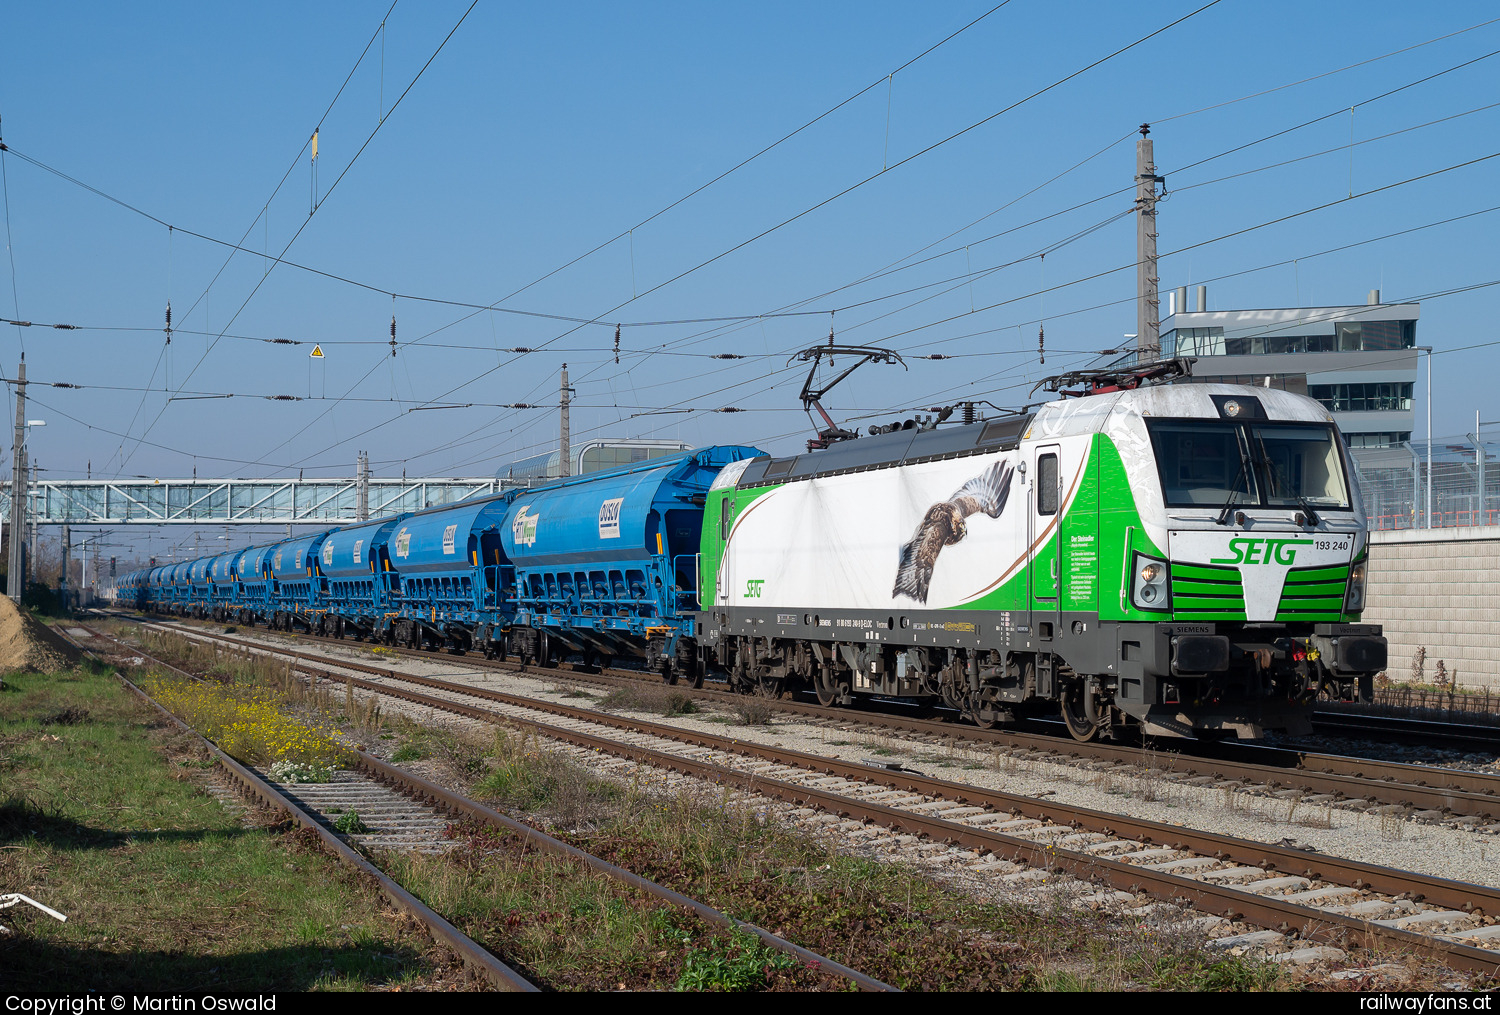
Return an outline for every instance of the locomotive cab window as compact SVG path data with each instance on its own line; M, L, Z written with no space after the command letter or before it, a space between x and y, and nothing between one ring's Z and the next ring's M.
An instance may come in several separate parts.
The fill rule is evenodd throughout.
M1340 453L1331 431L1326 427L1259 425L1250 428L1257 461L1265 476L1266 500L1269 505L1295 507L1304 503L1319 507L1345 508L1349 506Z
M1047 454L1039 457L1037 461L1037 477L1036 482L1037 510L1040 515L1052 515L1057 512L1059 496L1058 469L1058 456L1054 454Z
M1149 420L1148 427L1155 451L1166 505L1219 508L1227 504L1269 507L1294 507L1305 504L1322 508L1348 508L1350 503L1340 450L1331 427L1325 424L1297 423L1227 423Z

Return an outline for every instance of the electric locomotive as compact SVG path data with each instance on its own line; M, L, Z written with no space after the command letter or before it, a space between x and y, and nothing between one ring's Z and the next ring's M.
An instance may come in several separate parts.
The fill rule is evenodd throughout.
M830 705L873 695L944 702L984 726L1057 711L1078 740L1137 731L1153 735L1261 737L1268 730L1305 733L1316 696L1369 701L1373 675L1387 664L1381 628L1362 623L1368 527L1351 458L1327 409L1307 397L1275 389L1198 383L1133 387L1139 378L1048 403L1030 412L957 426L899 429L791 457L760 457L726 466L707 497L701 552L704 604L698 627L705 665L721 667L736 690L774 695L800 686Z

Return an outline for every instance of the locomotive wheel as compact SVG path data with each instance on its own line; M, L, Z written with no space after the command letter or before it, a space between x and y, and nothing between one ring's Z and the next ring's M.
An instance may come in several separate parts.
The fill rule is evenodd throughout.
M1084 698L1085 690L1083 681L1072 681L1063 686L1059 697L1061 714L1071 736L1077 741L1091 741L1098 735L1099 726L1087 716L1085 709L1086 705Z
M983 729L992 729L999 725L1004 717L1002 711L989 702L976 697L963 709L963 714L970 722Z
M757 679L756 686L756 692L759 696L773 700L780 699L786 687L786 680L782 677L773 677L762 673Z
M813 679L815 690L819 704L825 707L832 707L842 703L845 698L845 688L833 677L830 668L819 667L815 673Z

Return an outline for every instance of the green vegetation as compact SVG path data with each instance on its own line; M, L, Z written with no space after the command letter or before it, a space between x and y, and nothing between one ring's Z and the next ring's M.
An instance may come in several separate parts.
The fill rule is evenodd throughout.
M421 749L411 744L403 744L390 756L390 762L399 763L424 759L426 755Z
M1194 938L1167 939L1147 928L1122 928L1104 916L1059 905L1053 912L978 902L907 866L849 856L723 799L659 798L600 779L529 737L501 732L485 754L486 773L468 791L594 854L902 988L961 990L1253 990L1287 986L1282 969L1250 959L1207 957ZM523 966L537 981L558 989L682 989L686 990L847 989L847 982L766 951L756 939L706 926L559 858L524 850L518 840L486 828L462 826L467 848L444 857L401 857L402 880L481 942Z
M334 823L334 830L346 834L363 834L370 830L354 809L342 814Z
M70 674L12 676L0 698L0 774L8 797L0 808L0 883L70 915L65 925L23 906L5 911L4 923L16 932L0 938L0 958L13 991L54 992L59 984L88 983L99 989L162 992L359 989L390 985L432 985L456 974L433 966L426 936L392 920L381 898L322 850L312 834L245 826L196 783L214 775L212 762L191 740L128 692L100 666L88 664Z
M749 932L738 932L726 937L714 937L703 946L688 953L683 960L682 971L675 986L680 991L730 991L739 992L763 989L767 985L769 976L775 972L795 968L798 964L794 958L770 948Z

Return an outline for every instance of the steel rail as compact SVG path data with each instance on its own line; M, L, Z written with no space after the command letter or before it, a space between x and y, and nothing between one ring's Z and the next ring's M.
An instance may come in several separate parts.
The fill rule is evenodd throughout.
M739 919L586 852L462 796L384 762L362 750L357 750L358 770L400 790L417 801L430 803L519 835L531 846L582 862L590 868L642 890L665 902L689 910L712 924L751 933L769 947L847 979L864 991L899 992L898 988L821 955L754 924ZM201 740L214 754L264 787L269 786L153 700L122 675L120 679L186 731ZM324 840L349 848L314 820L310 827L315 827ZM281 800L274 805L313 820L278 793ZM191 677L183 670L143 653L145 657ZM97 637L110 638L84 626Z
M1417 895L1450 908L1500 914L1500 889L1389 868L1302 850L1018 795L968 784L755 743L644 720L628 719L570 706L536 701L482 688L470 688L427 677L396 675L394 679L628 731L649 733L653 736L836 776L884 785L890 788L1016 814L1147 843L1157 843L1264 868L1294 871L1303 876L1396 895ZM356 678L299 666L326 679L345 681L364 689L397 695L414 703L450 710L462 709L461 714L485 721L520 721L549 736L565 732L564 728Z
M1035 842L959 822L930 817L804 785L777 780L494 711L337 673L315 671L320 676L487 722L505 722L525 726L554 739L845 816L1090 879L1101 879L1117 889L1146 894L1280 931L1297 930L1305 939L1368 946L1379 944L1410 948L1470 970L1492 975L1500 970L1500 953L1251 893ZM1336 871L1350 886L1403 895L1474 913L1476 900L1492 902L1491 911L1500 912L1500 890L1281 847L993 791L978 787L692 732L647 721L632 721L579 709L354 663L310 657L327 665L377 673L386 677L597 723L627 728L724 750L965 803L1002 807L1019 814L1116 836L1125 829L1141 842L1160 842L1274 870L1284 862L1322 880L1337 880L1322 870ZM238 639L211 636L234 644Z
M1297 930L1304 939L1367 947L1379 944L1413 949L1468 970L1493 974L1500 970L1500 953L1447 941L1351 917L1012 836L968 824L923 815L813 787L775 779L443 699L332 672L325 677L484 721L518 724L564 742L804 806L1028 863L1037 868L1062 871L1087 880L1102 880L1115 889L1136 892L1280 931ZM1220 858L1258 860L1260 865L1275 869L1278 860L1292 859L1304 865L1312 858L1330 869L1359 872L1373 891L1378 883L1432 900L1450 900L1472 912L1475 897L1500 902L1498 890L1263 844L1057 804L1048 805L1049 814L1038 801L949 782L957 802L979 802L984 794L1032 811L1030 815L1057 822L1064 813L1075 827L1119 835L1119 829L1140 830L1143 841L1212 843L1221 847ZM845 763L792 751L731 742L728 750L792 764L799 755L807 765L837 775L853 769L861 779L919 792L943 781ZM654 734L657 724L642 722L628 724ZM693 734L711 741L725 738Z
M124 685L212 753L228 774L246 794L277 810L287 813L296 823L317 833L322 842L343 861L376 881L383 892L398 909L413 916L429 930L435 940L451 949L470 968L501 990L539 993L539 988L501 961L392 879L260 776L234 759L153 699L142 689L123 675L115 673Z
M1196 756L1158 748L1152 762L1162 770L1185 777L1208 776L1355 799L1486 817L1500 817L1500 775L1258 746L1219 744L1218 750L1231 752L1246 760ZM1099 743L1082 743L1051 735L980 728L882 712L856 711L792 701L759 699L779 711L826 720L852 722L922 735L961 739L1070 757L1099 759L1126 766L1142 763L1141 748ZM614 685L636 681L597 674L578 674L563 670L465 658L462 665L526 675L565 676ZM346 662L201 631L198 635L255 650L281 653L301 660L395 676L394 671L352 661ZM728 703L744 701L744 696L725 691L697 689L693 695ZM402 655L431 662L435 654L406 649L396 649ZM311 637L338 645L340 640L315 635Z
M1319 711L1312 714L1313 727L1346 736L1363 734L1382 737L1398 737L1405 740L1426 743L1441 743L1500 750L1500 727L1484 724L1466 724L1448 721L1360 712Z
M899 989L798 945L754 924L734 918L716 909L568 844L507 816L380 760L363 751L358 751L358 769L413 797L521 836L528 844L544 851L572 858L599 872L642 890L666 902L689 910L707 921L729 929L750 932L769 947L848 979L865 991L895 991Z

